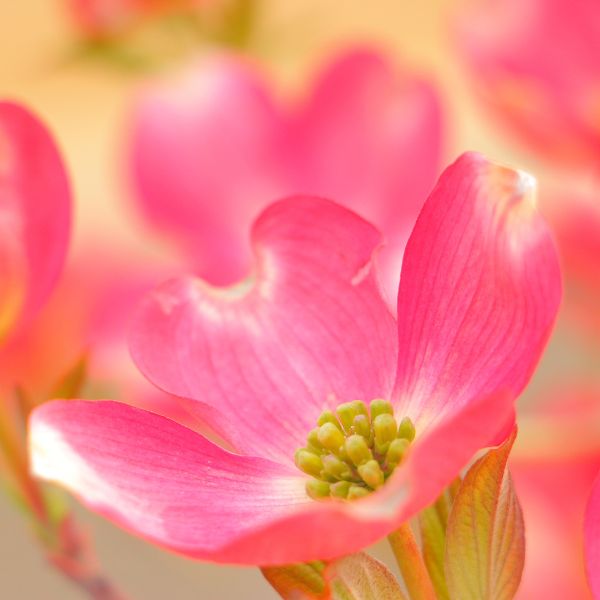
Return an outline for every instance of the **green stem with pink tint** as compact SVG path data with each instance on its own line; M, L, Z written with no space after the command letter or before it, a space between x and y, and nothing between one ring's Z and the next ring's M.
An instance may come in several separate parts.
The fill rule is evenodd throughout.
M47 558L50 564L81 589L91 600L126 600L126 596L120 592L108 578L100 570L92 547L87 536L76 523L71 514L65 514L59 522L49 523L51 537L47 537L44 532L39 536L45 549Z
M410 600L436 600L435 590L422 556L421 552L413 533L409 523L407 522L399 526L401 527L387 536L406 586Z

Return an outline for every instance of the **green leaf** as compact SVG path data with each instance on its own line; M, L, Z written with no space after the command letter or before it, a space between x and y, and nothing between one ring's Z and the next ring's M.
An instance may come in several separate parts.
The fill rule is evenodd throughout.
M455 497L461 484L461 480L458 476L442 493L434 504L419 513L418 518L423 558L428 572L434 587L438 600L450 600L445 578L445 560L446 530L450 511Z
M523 569L525 549L524 527L522 513L507 466L508 457L516 436L516 428L509 438L498 448L490 450L469 469L454 501L448 520L446 537L445 573L451 600L511 600L518 589Z
M407 600L397 580L384 564L365 553L358 553L333 562L328 566L325 574L330 586L332 600Z
M324 599L329 598L323 574L323 564L318 562L306 564L296 564L277 567L261 567L262 574L265 578L284 600L305 600Z
M445 579L444 567L445 545L445 524L438 508L435 504L421 511L418 518L421 537L423 558L435 590L437 596L439 600L449 600L449 596ZM445 501L444 496L441 500Z

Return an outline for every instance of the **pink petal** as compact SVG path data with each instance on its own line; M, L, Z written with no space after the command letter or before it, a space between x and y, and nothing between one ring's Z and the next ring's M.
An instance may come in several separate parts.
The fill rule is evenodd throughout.
M561 314L568 320L566 325L571 327L576 326L590 341L600 339L600 281L600 217L599 190L593 187L589 191L579 194L560 195L555 201L554 209L548 217L556 234L565 278L565 300Z
M248 227L262 206L279 196L279 191L288 187L279 183L278 176L271 167L277 163L275 142L281 119L261 80L250 65L232 58L216 57L210 61L194 65L173 80L168 80L143 91L135 111L132 136L132 162L134 181L143 210L156 226L172 236L198 263L198 271L213 284L232 283L245 273L251 261L251 254L247 242Z
M71 200L66 174L59 153L48 131L35 117L20 106L9 102L0 102L0 337L12 328L29 320L48 298L63 265L69 237Z
M78 495L87 506L143 537L187 555L219 562L266 565L327 559L354 552L374 542L435 499L443 487L449 483L477 449L483 447L512 415L512 398L503 396L475 403L418 441L404 466L379 493L354 503L309 501L303 491L304 478L291 469L263 459L230 454L191 431L163 417L115 402L54 401L34 410L30 425L30 445L34 474L59 483Z
M271 205L255 223L252 238L257 261L252 277L232 288L218 289L191 277L168 282L146 300L132 329L131 350L138 367L152 382L172 394L191 399L190 408L242 453L291 461L296 448L302 444L323 409L347 400L390 396L396 353L395 323L378 291L370 260L381 239L378 231L354 214L326 200L296 196Z
M600 599L600 478L597 478L593 486L591 495L589 499L586 511L584 529L586 561L588 580L595 599Z
M391 231L401 231L411 225L437 177L440 164L442 125L440 101L431 82L420 78L406 68L397 69L387 56L367 48L355 48L342 53L323 70L306 100L298 102L292 120L292 132L288 158L296 187L301 191L338 200L370 221Z
M438 173L442 132L440 106L433 86L404 69L398 73L381 55L369 50L348 50L321 74L309 96L290 107L276 102L274 93L249 64L233 57L219 57L195 66L178 78L145 89L135 109L132 136L133 176L143 211L158 229L171 234L198 261L198 273L212 283L230 283L241 277L252 261L246 234L260 210L276 198L297 192L330 198L352 208L380 227L393 244L381 256L395 295L400 259L409 230Z
M600 151L600 127L598 117L600 106L598 83L600 76L600 14L596 0L476 0L467 4L459 17L457 43L472 73L478 91L502 122L539 154L576 165L586 161L597 162Z
M532 177L492 164L477 154L465 154L446 170L424 207L407 245L398 297L399 353L396 394L408 413L420 419L437 418L466 404L472 399L505 390L516 396L528 381L549 335L561 297L560 273L554 245L546 225L535 209Z
M91 241L87 235L84 247L73 249L53 293L35 319L0 349L0 384L18 385L33 396L42 397L55 387L57 379L66 372L86 353L88 360L88 374L95 384L110 382L111 390L118 381L119 386L132 377L153 389L134 366L128 351L127 334L131 317L141 298L169 275L177 272L173 262L158 261L153 254L142 251L131 243L112 243L109 249L104 241ZM122 391L119 387L119 397L123 398Z
M37 476L58 482L78 494L87 505L148 539L190 555L221 549L234 539L257 529L298 503L307 501L301 473L260 458L243 457L228 453L196 433L166 418L116 402L94 401L53 401L34 411L30 425L32 468Z
M586 502L593 482L600 466L600 454L581 454L574 456L512 456L511 471L524 515L527 540L527 552L525 568L520 588L516 598L520 600L542 599L547 600L562 600L569 598L583 600L591 597L586 580L583 556L583 522Z
M412 226L425 199L432 188L439 173L442 141L442 116L437 91L430 82L404 68L398 69L383 55L367 48L358 48L343 53L324 70L304 104L300 104L292 124L292 139L289 144L288 158L293 175L294 189L339 201L379 227L386 235L391 247L382 249L385 266L394 270L390 273L395 295L400 262L393 257L401 255Z

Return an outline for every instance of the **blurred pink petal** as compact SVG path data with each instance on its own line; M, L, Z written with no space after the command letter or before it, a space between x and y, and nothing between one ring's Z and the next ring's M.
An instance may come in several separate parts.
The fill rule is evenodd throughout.
M0 102L0 337L13 333L34 315L46 301L62 268L69 240L71 205L70 191L61 157L48 131L33 115L19 105L8 102Z
M545 156L574 164L585 162L598 164L600 153L600 15L597 0L471 0L460 15L457 41L481 94L514 135L521 137L534 150Z
M200 436L158 416L116 404L52 403L33 413L31 443L35 473L69 487L89 505L144 536L188 555L218 561L268 565L329 558L357 550L387 533L435 499L477 451L507 433L514 419L512 403L533 367L554 316L560 284L556 257L543 225L523 188L523 175L490 165L481 157L467 154L450 167L426 204L407 252L424 251L424 237L436 255L454 230L465 240L485 242L473 260L462 263L462 284L481 278L482 265L494 265L503 276L487 292L483 299L492 310L481 310L452 332L459 340L471 331L487 332L470 338L466 366L485 367L486 348L499 348L506 339L505 329L487 331L479 320L489 324L525 310L523 367L502 359L472 386L456 356L457 380L441 388L438 366L448 359L446 319L461 322L473 303L473 293L458 296L457 306L440 303L433 289L425 288L419 301L432 304L442 336L419 311L399 311L401 341L408 330L403 320L415 321L429 343L427 359L409 370L401 361L397 387L403 397L392 394L397 350L394 321L378 293L372 269L372 254L381 240L378 231L353 213L326 200L304 197L284 199L268 208L254 225L253 242L257 263L252 277L232 288L216 289L199 279L176 279L147 298L133 329L132 353L148 377L168 391L187 397L199 416L244 456L236 458L207 444ZM311 502L301 489L307 477L293 471L292 456L325 407L356 399L369 400L378 396L392 400L400 417L418 415L417 436L403 464L380 490L355 503ZM442 290L457 284L453 271L412 256L406 262L410 291L420 281L435 282ZM411 403L400 377L405 373L432 384L439 414L423 413L421 396ZM262 495L247 482L258 456L268 472L281 477L275 486L262 479ZM548 305L537 304L538 290L527 284L525 256L537 266L542 257L549 265L529 276L547 291ZM203 508L208 501L218 506L225 494L224 505L241 512L235 532L221 522L233 513ZM202 479L209 470L225 480L208 497ZM212 529L225 532L206 535L205 511L211 518ZM178 520L179 511L185 513L187 529ZM483 362L472 361L473 354L484 356ZM487 213L482 207L485 198L490 205ZM412 351L412 346L403 344L401 351ZM459 255L470 248L459 245Z
M455 410L474 398L505 389L517 397L529 379L549 336L561 299L561 281L555 247L546 224L535 210L535 182L529 175L492 164L476 154L465 154L443 174L420 215L406 249L398 298L399 340L399 360L395 393L409 414L426 419L442 417L445 410Z
M565 304L561 314L568 320L568 325L578 327L587 337L600 339L600 265L600 206L598 202L600 186L593 191L582 195L560 198L548 216L556 234L565 276Z
M526 564L517 599L543 598L549 600L577 599L586 600L591 598L585 576L583 548L583 524L585 508L592 484L600 467L600 394L598 389L581 387L581 382L577 380L564 382L562 390L554 385L536 393L537 403L522 404L519 408L518 418L520 435L511 457L511 470L524 514L527 536Z
M0 348L0 387L13 389L16 385L34 400L46 398L61 377L87 352L90 356L90 376L95 386L100 382L116 394L115 384L120 384L119 396L137 402L151 398L170 414L184 415L166 395L154 392L133 366L127 348L126 335L130 314L142 296L170 273L178 273L173 261L151 259L150 255L131 248L104 247L88 242L86 249L77 249L62 272L70 232L71 198L64 166L50 135L34 116L16 104L0 102L0 230L4 233L0 237L0 333L5 338Z
M591 597L586 583L583 556L583 543L582 524L586 501L593 481L600 465L600 453L564 457L526 456L516 455L511 462L511 471L524 514L527 537L526 563L520 588L516 598L522 600L542 598L546 600L585 600Z
M132 167L141 207L160 233L170 233L178 244L197 261L199 272L215 284L230 283L245 274L249 258L247 239L250 224L263 207L282 193L290 193L274 167L278 162L278 142L282 118L259 77L249 65L233 58L217 57L206 64L194 65L193 69L146 91L140 98L133 125Z
M325 69L306 98L297 102L291 118L290 134L285 148L293 189L333 199L341 202L377 226L386 235L386 244L379 256L386 280L397 286L402 253L416 216L439 174L443 133L441 102L433 83L413 73L406 67L396 70L384 55L365 49L354 49L347 52Z
M126 333L131 314L141 297L174 270L173 266L160 265L130 248L115 246L98 251L100 244L90 242L88 247L79 249L70 257L51 297L36 317L5 345L0 363L0 379L13 381L26 389L35 388L29 391L47 391L66 370L84 353L91 351L91 367L95 377L117 379L127 371L125 365L131 362L127 352Z
M544 389L533 394L529 393L519 407L519 420L520 436L512 456L541 457L548 461L554 460L558 461L571 459L581 456L600 454L600 389L591 377L588 381L584 381L580 374L570 379L568 378L559 383L555 380L550 380Z
M584 535L585 539L585 552L588 580L595 599L600 598L600 475L594 482L586 510L585 517Z
M166 230L196 256L199 275L216 284L231 283L246 274L252 260L246 236L252 222L267 204L279 196L299 193L328 197L341 201L372 221L394 242L394 282L397 276L402 248L417 213L438 172L441 147L441 110L433 85L407 72L396 73L383 56L365 49L348 51L322 73L307 98L289 106L280 102L252 66L235 57L217 57L194 66L176 79L152 86L143 93L134 112L132 138L132 169L141 208L160 230Z

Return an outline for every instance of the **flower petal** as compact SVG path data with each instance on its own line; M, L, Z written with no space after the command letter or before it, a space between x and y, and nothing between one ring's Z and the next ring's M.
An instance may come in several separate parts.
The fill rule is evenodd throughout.
M243 275L252 259L246 237L249 226L263 205L279 196L282 189L294 191L278 183L277 173L271 168L277 161L275 142L281 119L261 80L250 64L224 55L193 66L176 77L149 87L141 94L134 112L131 157L134 181L142 209L159 230L168 233L193 256L200 274L213 284L231 283Z
M396 69L386 56L371 49L359 47L343 53L324 70L305 104L300 107L292 121L292 134L287 157L291 162L293 189L333 199L344 204L380 228L386 236L388 244L383 249L379 260L383 260L387 283L390 278L395 298L401 256L411 228L425 199L432 188L439 173L442 141L442 113L437 91L432 83L405 68Z
M254 276L232 288L218 290L195 278L183 278L169 282L147 298L132 329L131 352L141 371L156 385L175 395L193 400L189 408L214 426L215 431L244 453L291 461L296 449L302 445L323 409L344 401L388 396L392 386L396 349L395 322L379 293L371 263L372 253L380 242L380 235L374 228L353 213L329 201L307 197L293 197L271 205L255 223L252 236L257 261Z
M0 102L0 337L29 320L47 299L62 268L68 243L70 224L70 193L64 166L50 134L37 118L20 106L9 102Z
M423 208L407 246L401 278L398 303L399 353L396 394L408 414L425 422L466 405L471 399L505 390L517 396L527 382L549 335L561 297L561 279L556 251L547 226L534 208L532 177L492 164L477 154L465 154L446 170Z
M600 149L600 93L598 87L600 76L600 12L594 0L477 0L470 3L459 17L459 28L456 38L479 92L504 125L508 125L514 134L524 140L537 154L579 166L585 161L597 163Z
M371 50L353 48L332 62L319 76L308 98L289 105L276 101L275 92L251 65L233 56L221 56L194 65L181 76L145 89L134 109L131 145L133 178L142 210L158 229L171 234L197 262L198 274L214 284L231 283L242 276L252 259L245 234L260 211L273 199L297 192L330 198L350 207L382 229L392 243L380 258L393 281L394 298L401 255L411 226L438 173L442 133L440 104L434 86L405 69L398 72L379 54Z
M185 427L158 415L115 402L53 401L35 410L30 423L30 448L34 474L61 484L79 496L87 506L141 536L189 556L221 562L268 566L333 558L359 550L374 542L433 501L479 448L485 445L512 413L512 398L489 398L471 406L443 426L431 430L416 446L406 463L381 491L355 503L309 501L303 489L304 477L294 475L295 470L267 460L230 454Z
M120 403L107 401L52 401L35 410L30 423L30 447L33 472L39 477L57 482L80 495L88 506L149 539L190 555L217 549L270 521L300 501L307 501L302 478L290 469L263 459L237 456L220 448L196 433L164 417Z
M600 598L600 476L594 483L589 501L586 509L584 530L585 542L585 551L588 580L595 599Z
M560 600L564 598L589 599L590 595L585 575L584 558L582 551L584 534L582 526L586 505L592 485L600 467L600 453L581 453L577 456L549 457L543 453L525 458L518 456L511 458L510 466L518 496L522 506L525 520L527 556L522 581L517 598L524 600L542 598L550 600Z
M554 206L549 218L557 238L565 281L565 299L562 311L568 327L578 327L581 331L592 343L600 338L600 280L600 214L600 205L598 201L598 187L593 187L583 193L564 193L555 199Z

